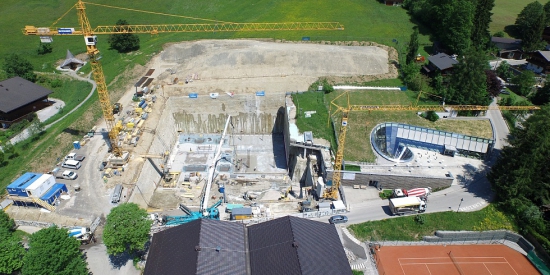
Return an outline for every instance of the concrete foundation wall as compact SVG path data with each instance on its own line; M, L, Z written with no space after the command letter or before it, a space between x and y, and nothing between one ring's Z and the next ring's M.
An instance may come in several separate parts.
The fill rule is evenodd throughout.
M226 95L216 99L212 99L208 97L201 97L193 99L186 97L171 97L167 107L175 123L174 130L186 133L201 133L205 134L214 133L222 133L227 119L228 114L232 116L232 126L229 127L234 134L272 134L270 133L283 134L285 127L285 120L284 95L268 95L264 96L246 95L235 95L233 98Z
M379 174L356 172L343 172L342 177L341 184L346 186L361 185L368 185L374 181L378 181L384 189L394 189L399 188L410 189L415 188L430 187L434 189L438 188L449 187L455 178L447 177L439 177L417 176L398 175L386 174ZM349 173L355 174L355 180L344 179L344 174ZM327 179L332 179L333 171L327 171Z
M185 112L179 112L173 114L176 124L177 131L187 133L201 133L205 134L210 133L222 133L227 119L227 114L193 114ZM232 117L233 128L234 134L261 134L282 133L283 125L276 125L276 114L257 113L240 113Z

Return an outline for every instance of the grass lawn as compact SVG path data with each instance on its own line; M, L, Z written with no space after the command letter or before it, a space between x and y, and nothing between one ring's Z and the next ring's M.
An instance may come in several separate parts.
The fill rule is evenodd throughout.
M154 35L140 34L141 48L137 53L121 54L109 49L107 42L107 35L99 35L98 47L103 56L102 61L107 82L109 82L126 69L138 64L144 65L152 55L162 50L162 45L169 42L200 39L255 38L270 38L292 40L299 40L306 35L313 40L362 40L397 46L404 49L414 26L405 10L399 7L388 7L376 0L314 1L256 0L245 1L231 0L225 1L217 0L206 2L197 1L169 2L158 0L137 0L127 4L103 0L95 0L96 4L116 5L133 9L211 19L213 21L208 21L127 11L87 4L86 11L92 27L100 25L112 25L119 19L125 19L131 24L211 23L222 21L229 22L301 22L316 21L339 22L346 26L344 31L282 31L225 33L221 32L211 33L178 33ZM0 49L0 56L12 53L18 53L29 59L39 71L52 71L56 62L64 59L67 48L75 54L83 53L85 49L81 36L54 36L53 53L41 56L36 53L39 42L38 37L26 37L20 31L26 24L41 27L50 26L70 8L77 0L42 1L38 0L21 1L13 0L0 1L0 25L2 29L4 43ZM54 27L79 27L76 11L72 9ZM420 36L420 43L428 43L428 36Z
M452 211L428 214L422 214L424 221L423 225L415 220L415 216L409 216L386 219L378 221L371 221L359 224L349 226L354 235L359 239L363 241L373 240L374 241L391 240L414 241L421 240L423 236L430 236L434 234L436 230L465 230L476 231L506 229L517 232L517 225L510 219L492 205L490 205L480 211L472 212L463 212L457 213Z
M42 124L46 125L58 119L74 108L76 106L82 101L84 100L89 93L92 87L90 83L82 81L74 80L68 77L57 75L46 75L45 77L50 80L57 79L62 79L62 86L58 87L51 87L48 82L42 83L37 83L53 91L53 93L49 95L49 98L55 101L57 99L64 101L65 105L57 114L51 117Z
M375 162L375 156L370 145L370 133L377 124L385 122L398 122L468 135L487 138L492 138L492 130L488 120L470 120L466 121L456 120L439 120L434 123L420 117L414 112L406 111L393 112L374 111L370 112L351 112L349 115L344 156L347 161ZM343 93L343 91L336 91L329 94L311 92L293 95L293 101L304 111L314 110L318 112L308 119L303 116L298 116L297 125L301 132L308 131L313 131L315 137L320 137L331 141L334 147L334 131L331 125L327 126L327 118L328 114L326 109L329 103ZM350 104L380 105L410 105L416 102L417 93L410 91L403 92L399 91L353 91L349 93ZM344 95L335 100L336 104L343 107L347 106L347 96ZM439 103L422 95L418 104L437 104ZM339 112L333 121L340 121Z
M533 1L537 1L544 5L547 2L540 0L527 0L523 1L519 0L495 0L495 5L492 11L493 15L492 17L492 21L490 25L490 33L493 34L499 31L504 31L506 26L514 24L518 14L522 11L525 6Z

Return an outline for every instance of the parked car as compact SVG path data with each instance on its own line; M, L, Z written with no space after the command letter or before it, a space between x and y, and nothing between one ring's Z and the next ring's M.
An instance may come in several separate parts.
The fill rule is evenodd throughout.
M77 178L78 177L77 173L69 170L65 170L62 175L63 178L66 179L73 180Z
M330 224L347 223L348 219L347 216L343 215L337 215L330 217L329 220L328 220Z
M74 169L76 170L80 168L81 166L81 165L80 161L72 160L66 160L61 166L65 168Z

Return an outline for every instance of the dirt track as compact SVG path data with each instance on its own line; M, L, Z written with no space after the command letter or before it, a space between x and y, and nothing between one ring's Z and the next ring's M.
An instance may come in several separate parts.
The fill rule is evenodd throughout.
M193 92L204 94L215 92L249 93L261 90L268 92L305 91L318 77L329 77L334 80L339 80L352 78L365 79L364 76L377 76L377 78L387 78L389 74L393 74L393 66L389 66L389 59L395 59L386 51L387 47L367 46L363 43L348 43L349 46L328 45L309 43L282 43L248 40L200 40L169 45L146 66L157 70L153 75L156 79L156 83L168 85L174 83L175 78L178 78L177 83L165 88L169 95L183 95ZM186 79L194 81L185 84Z

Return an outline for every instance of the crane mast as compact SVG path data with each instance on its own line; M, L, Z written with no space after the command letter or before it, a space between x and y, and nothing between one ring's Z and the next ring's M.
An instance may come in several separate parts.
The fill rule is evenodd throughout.
M90 25L89 21L86 15L85 6L83 2L79 0L76 6L78 18L85 41L88 54L92 70L93 79L96 83L99 100L106 123L109 136L110 146L113 154L117 157L122 156L122 150L118 145L118 138L119 130L115 123L113 112L113 107L111 104L103 70L99 59L101 58L100 53L96 46L97 40Z
M119 158L123 156L122 148L118 144L118 135L122 127L116 124L113 113L113 106L111 104L103 70L100 61L100 53L96 46L97 40L96 34L100 34L147 33L153 34L183 32L211 32L263 31L308 30L343 30L344 26L338 22L293 22L271 23L245 23L223 22L212 24L172 24L148 25L102 26L92 28L86 14L86 9L85 4L82 0L78 0L78 2L73 6L77 11L80 28L64 28L72 31L66 32L61 32L62 29L51 27L44 27L26 26L23 30L23 34L28 35L35 35L47 37L54 35L83 35L84 37L88 56L91 65L93 78L96 83L101 107L107 125L110 147L115 157ZM119 8L105 5L93 4L113 8ZM145 11L134 10L134 11L145 12Z

